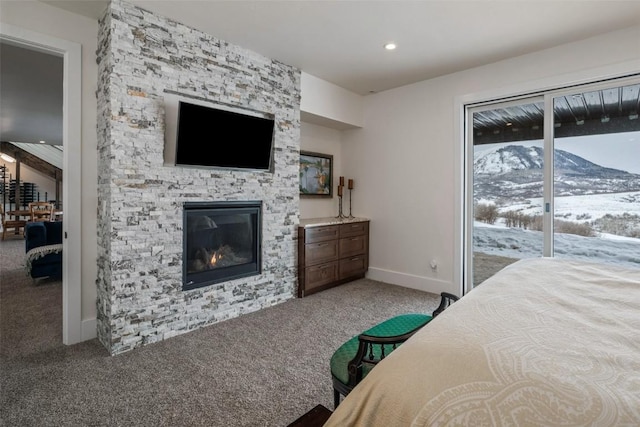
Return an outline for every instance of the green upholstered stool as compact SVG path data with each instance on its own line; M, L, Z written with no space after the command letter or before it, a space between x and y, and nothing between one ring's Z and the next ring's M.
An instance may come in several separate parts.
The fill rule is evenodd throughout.
M393 317L378 324L360 334L353 337L338 348L331 357L330 364L334 390L334 407L338 407L340 400L340 395L345 396L366 376L371 369L416 332L424 326L453 302L457 300L457 296L442 292L440 305L431 315L419 314L404 314Z

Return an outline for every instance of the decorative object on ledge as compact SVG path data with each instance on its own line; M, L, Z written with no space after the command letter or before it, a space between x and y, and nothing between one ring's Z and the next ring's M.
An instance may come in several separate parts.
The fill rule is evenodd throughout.
M353 179L349 179L348 181L349 197L349 213L348 218L354 218L354 216L352 214L352 193L354 186L354 181Z
M332 172L333 156L331 155L312 152L300 151L299 191L301 197L323 197L330 198L333 196L332 189Z
M344 182L344 178L342 175L339 179L338 191L339 203L339 211L338 216L334 217L337 218L347 218L343 213L342 201L343 195Z

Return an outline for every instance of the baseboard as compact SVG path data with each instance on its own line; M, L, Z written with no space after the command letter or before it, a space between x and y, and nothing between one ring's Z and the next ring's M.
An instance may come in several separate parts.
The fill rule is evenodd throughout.
M366 277L370 279L418 290L439 294L442 292L447 292L459 295L461 290L456 290L452 282L403 273L384 269L369 267Z
M82 320L81 327L81 333L82 341L85 341L93 339L97 337L97 318Z

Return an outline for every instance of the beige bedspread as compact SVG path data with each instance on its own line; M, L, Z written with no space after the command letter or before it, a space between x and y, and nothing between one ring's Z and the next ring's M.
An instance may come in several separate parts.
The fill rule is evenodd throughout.
M363 426L370 427L455 425L476 426L640 426L640 269L635 269L551 258L518 260L463 297L380 363L342 402L325 426Z

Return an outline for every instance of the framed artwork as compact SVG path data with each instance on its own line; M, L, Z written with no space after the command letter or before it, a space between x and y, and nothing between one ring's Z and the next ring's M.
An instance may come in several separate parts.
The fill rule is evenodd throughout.
M299 190L301 196L318 197L325 197L330 198L334 195L332 191L333 155L302 151L300 153L300 168L299 175L300 179Z

